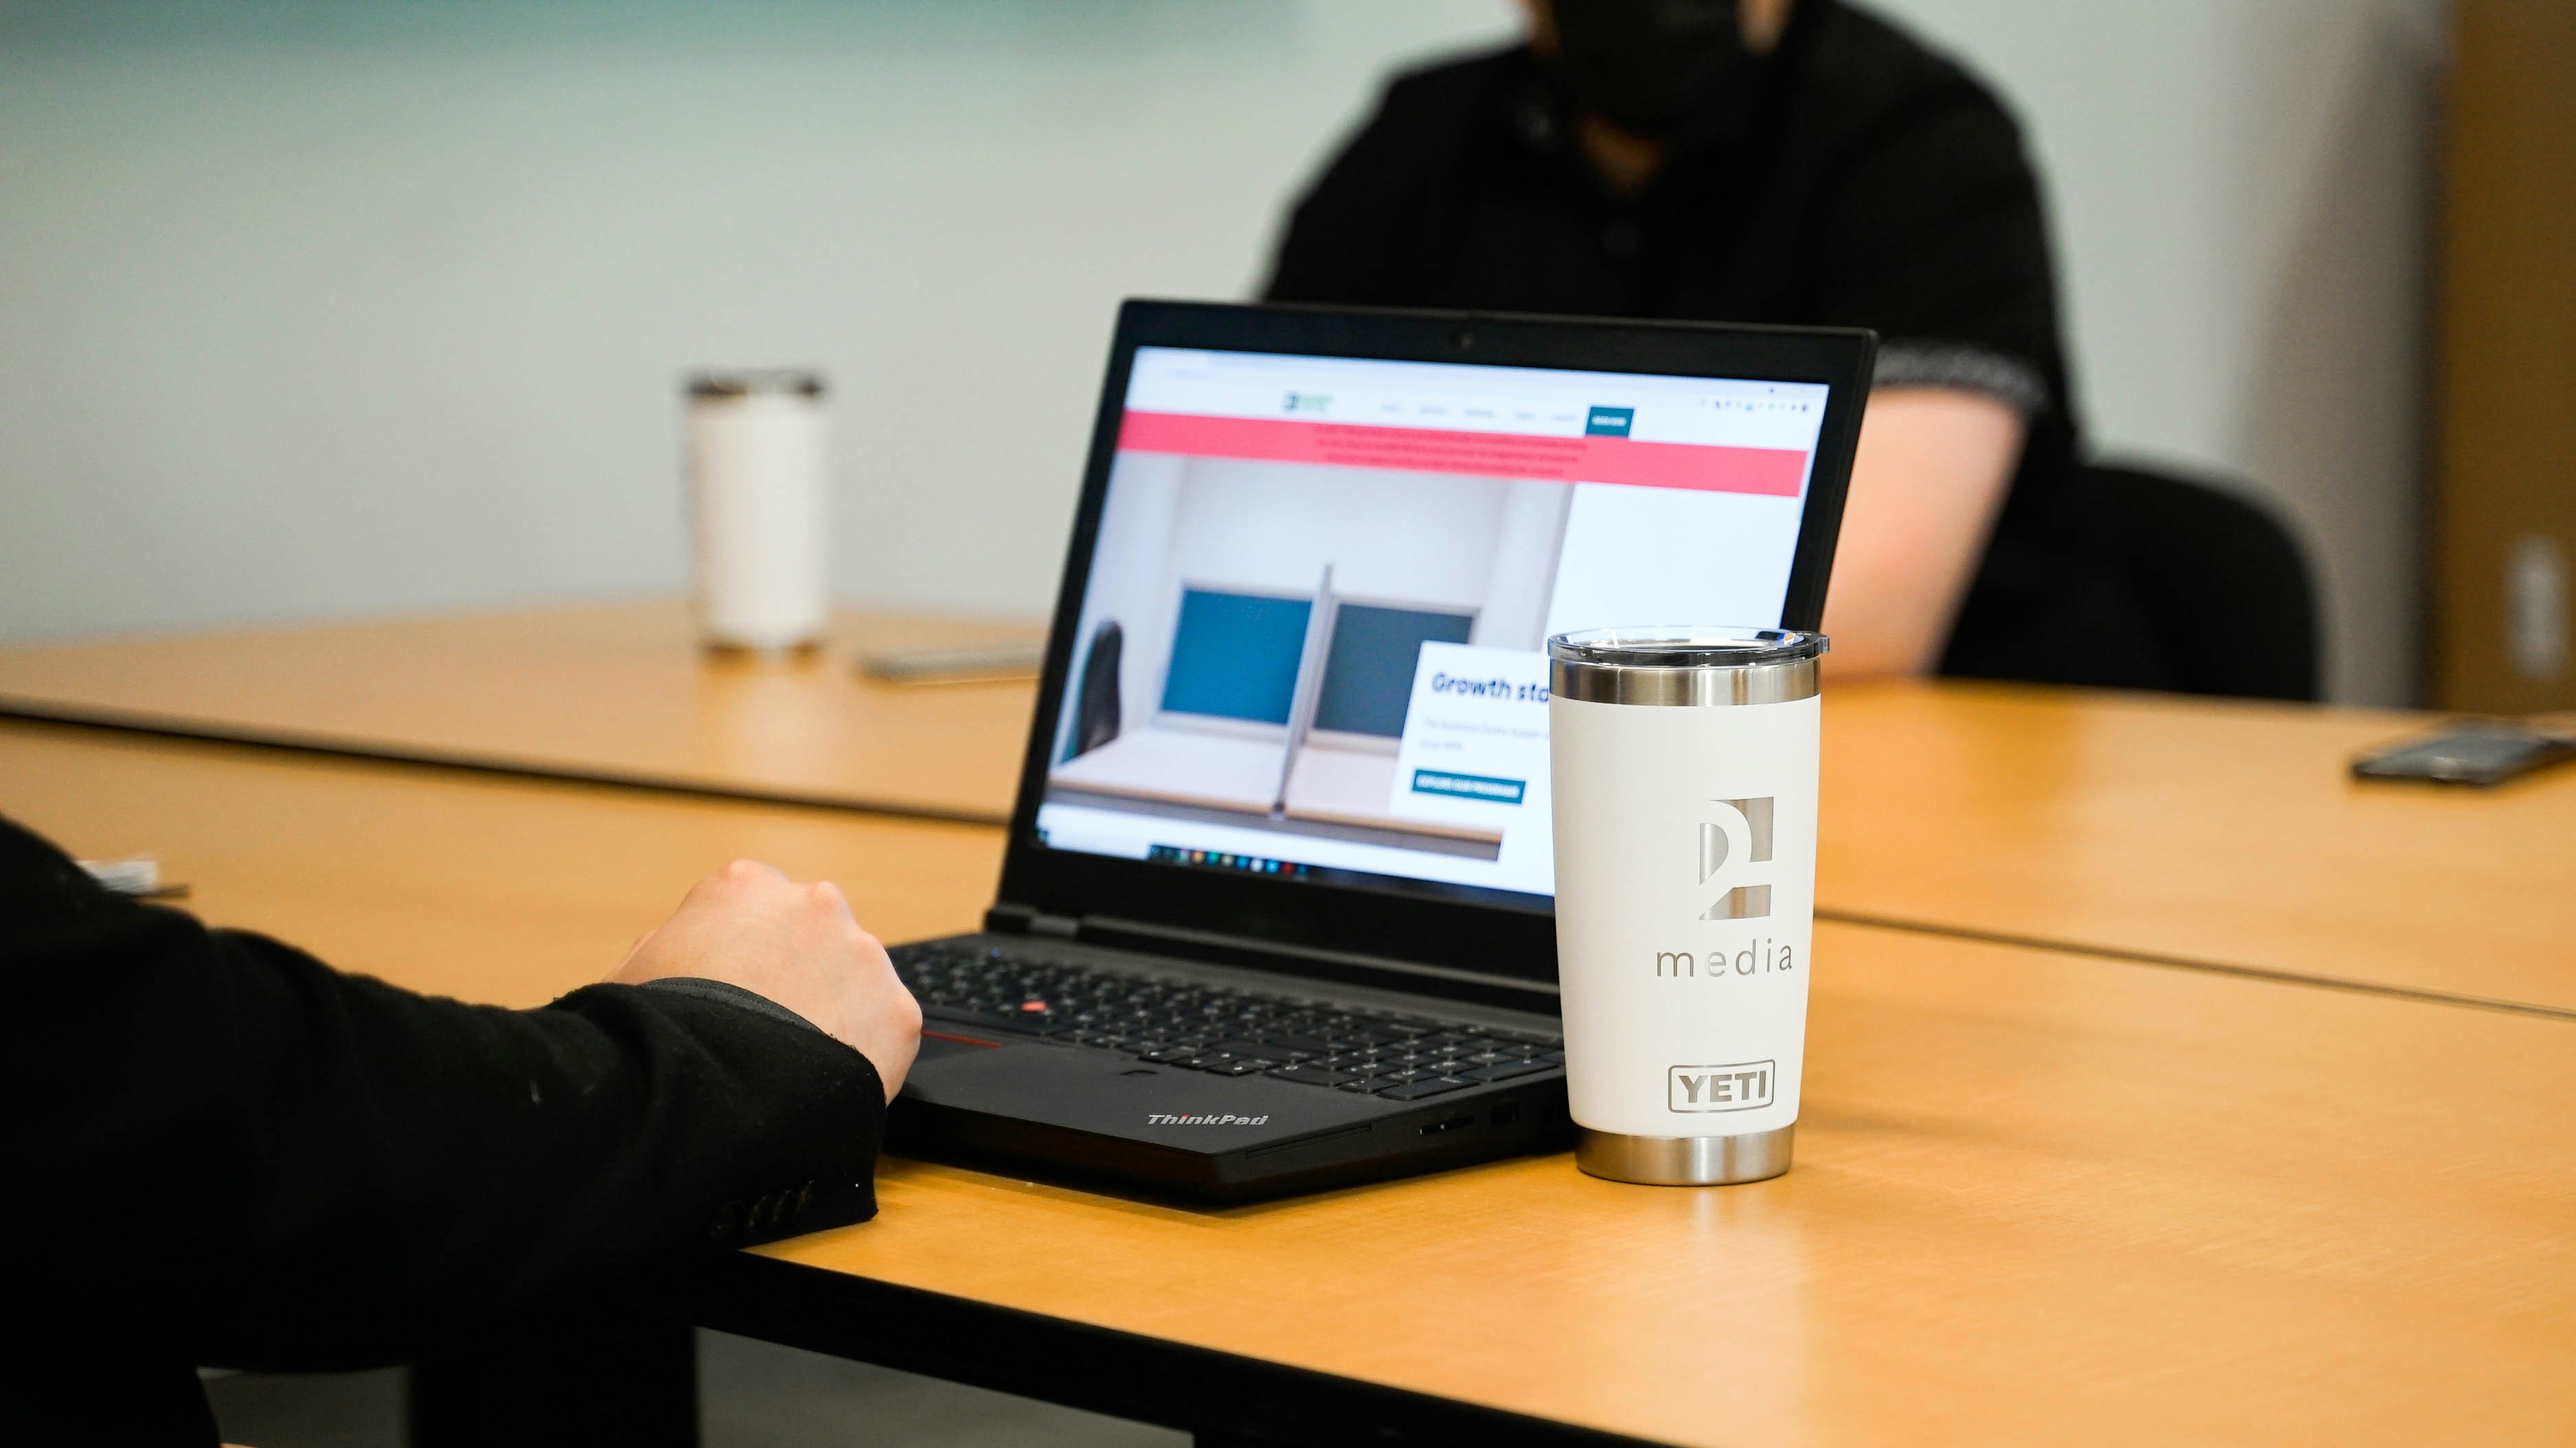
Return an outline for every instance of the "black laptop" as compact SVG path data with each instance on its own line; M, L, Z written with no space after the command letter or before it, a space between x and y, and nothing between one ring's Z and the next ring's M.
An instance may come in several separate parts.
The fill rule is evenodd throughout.
M1180 1197L1241 1201L1561 1147L1569 1139L1556 1004L1544 639L1569 629L1658 623L1817 627L1874 351L1869 333L1422 313L1348 312L1134 301L1120 311L998 892L982 934L901 946L892 953L926 1015L923 1046L889 1126L896 1150Z

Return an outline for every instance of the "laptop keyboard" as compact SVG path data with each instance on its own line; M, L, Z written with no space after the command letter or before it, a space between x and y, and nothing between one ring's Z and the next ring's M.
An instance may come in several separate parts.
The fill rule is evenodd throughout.
M1409 1014L1354 1009L1279 995L1108 971L1047 957L1042 950L935 942L893 950L897 972L921 1004L927 1028L1006 1033L1114 1052L1160 1066L1231 1076L1263 1075L1282 1081L1406 1101L1562 1069L1562 1041L1557 1035L1462 1024Z

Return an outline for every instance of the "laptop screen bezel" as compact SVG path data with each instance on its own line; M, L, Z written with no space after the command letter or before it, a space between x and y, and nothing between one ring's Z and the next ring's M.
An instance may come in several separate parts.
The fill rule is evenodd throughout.
M1010 829L999 895L1004 906L1075 919L1115 920L1297 954L1390 960L1521 986L1553 987L1556 963L1553 912L1388 888L1255 876L1050 848L1039 841L1037 819L1043 802L1136 352L1146 347L1825 384L1828 390L1780 624L1800 630L1818 627L1873 361L1875 336L1867 331L1559 318L1457 312L1364 310L1131 300L1121 306L1099 403Z

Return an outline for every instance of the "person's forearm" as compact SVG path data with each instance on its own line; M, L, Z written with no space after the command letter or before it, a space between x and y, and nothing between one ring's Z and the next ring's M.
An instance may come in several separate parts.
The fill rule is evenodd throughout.
M1823 623L1832 643L1826 666L1835 677L1926 673L1935 667L2019 458L2026 427L2008 405L1978 394L1950 389L1885 389L1872 395L1863 422Z
M242 1184L253 1213L238 1228L241 1305L206 1322L207 1360L312 1368L347 1350L366 1361L398 1356L471 1324L607 1282L700 1246L727 1247L873 1215L871 1176L885 1098L867 1058L800 1022L780 1021L723 1001L627 986L588 987L541 1011L513 1012L432 1000L276 957L274 944L236 936L221 941L263 995L320 997L319 1010L279 1005L249 1032L302 1059L259 1064L320 1079L234 1119L244 1136L267 1142L262 1168Z
M699 1243L726 1245L867 1216L884 1089L867 1057L808 1026L680 992L595 986L539 1012L468 1006L334 973L296 950L257 937L208 931L187 915L109 897L43 842L0 820L0 980L13 996L0 1079L12 1112L12 1167L23 1184L0 1214L11 1244L1 1268L18 1301L113 1304L192 1346L195 1361L312 1368L392 1360L447 1333L550 1295L588 1288Z

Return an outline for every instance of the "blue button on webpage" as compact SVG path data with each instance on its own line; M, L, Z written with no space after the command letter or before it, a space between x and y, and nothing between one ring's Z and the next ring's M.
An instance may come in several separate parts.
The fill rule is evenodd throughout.
M1515 806L1523 801L1526 787L1524 781L1427 770L1415 770L1411 787L1413 792L1479 800Z

